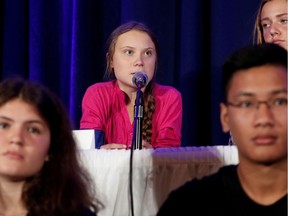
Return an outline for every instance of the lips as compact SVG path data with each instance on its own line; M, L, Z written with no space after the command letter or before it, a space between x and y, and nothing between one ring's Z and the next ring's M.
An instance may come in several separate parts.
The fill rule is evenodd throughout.
M23 155L18 152L12 151L8 151L3 154L3 155L11 159L20 160L24 158Z
M132 72L129 74L133 75L139 72L142 72L140 70L138 71Z
M261 145L269 145L275 143L275 142L277 138L278 137L271 135L267 135L269 136L257 136L252 139L254 143Z
M279 44L284 42L284 40L273 40L274 45L275 44Z

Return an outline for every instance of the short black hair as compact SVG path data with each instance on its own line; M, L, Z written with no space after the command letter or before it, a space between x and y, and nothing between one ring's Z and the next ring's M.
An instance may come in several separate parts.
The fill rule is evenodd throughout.
M277 45L273 44L268 44L249 45L241 48L235 51L228 57L224 63L222 68L222 72L223 100L226 101L229 87L231 79L236 72L240 70L243 70L259 66L268 65L277 65L285 67L287 73L287 50Z

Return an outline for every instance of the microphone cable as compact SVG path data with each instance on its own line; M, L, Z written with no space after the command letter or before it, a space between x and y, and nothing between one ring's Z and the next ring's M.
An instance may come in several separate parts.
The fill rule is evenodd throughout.
M139 128L139 124L137 124L139 119L137 119L139 114L139 110L142 102L143 102L142 98L141 85L138 85L137 94L135 104L134 115L133 130L133 134L132 143L130 151L129 170L129 189L131 210L132 216L134 216L134 209L133 190L133 155L134 149L135 149L140 146L140 150L141 149L142 143L139 144L142 140L142 134L138 131L137 131L137 125ZM137 135L141 137L139 138L137 139L136 134L136 131L139 133ZM136 146L136 138L138 143L138 144L138 146ZM143 109L141 114L142 114L142 118L143 116ZM142 127L141 123L140 124Z

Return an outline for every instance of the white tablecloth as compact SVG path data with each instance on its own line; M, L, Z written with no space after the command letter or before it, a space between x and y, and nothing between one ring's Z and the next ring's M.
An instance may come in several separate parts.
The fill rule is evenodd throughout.
M164 149L158 149L154 150L150 149L134 150L133 155L133 190L134 216L154 216L163 202L171 191L192 178L200 178L206 175L214 173L223 165L234 164L238 164L238 156L236 146L209 146L205 147L188 147ZM96 188L97 196L106 207L98 213L98 216L131 216L129 185L129 172L130 150L102 150L92 149L90 150L80 150L80 155L84 165L92 175Z

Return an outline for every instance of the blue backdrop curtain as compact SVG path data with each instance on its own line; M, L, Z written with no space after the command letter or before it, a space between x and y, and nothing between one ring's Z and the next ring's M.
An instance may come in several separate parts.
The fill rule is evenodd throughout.
M79 123L81 115L81 101L87 87L92 84L101 80L105 70L105 55L106 41L112 30L122 23L129 20L136 20L144 22L152 28L158 37L161 49L158 71L156 79L159 83L175 86L183 95L183 113L182 146L225 145L228 141L228 135L222 132L219 116L219 103L221 99L221 66L227 56L234 50L244 45L252 43L252 32L257 10L260 0L204 0L108 0L2 0L0 4L0 51L0 79L18 75L31 80L37 81L47 86L61 98L67 108L74 129L79 129Z

